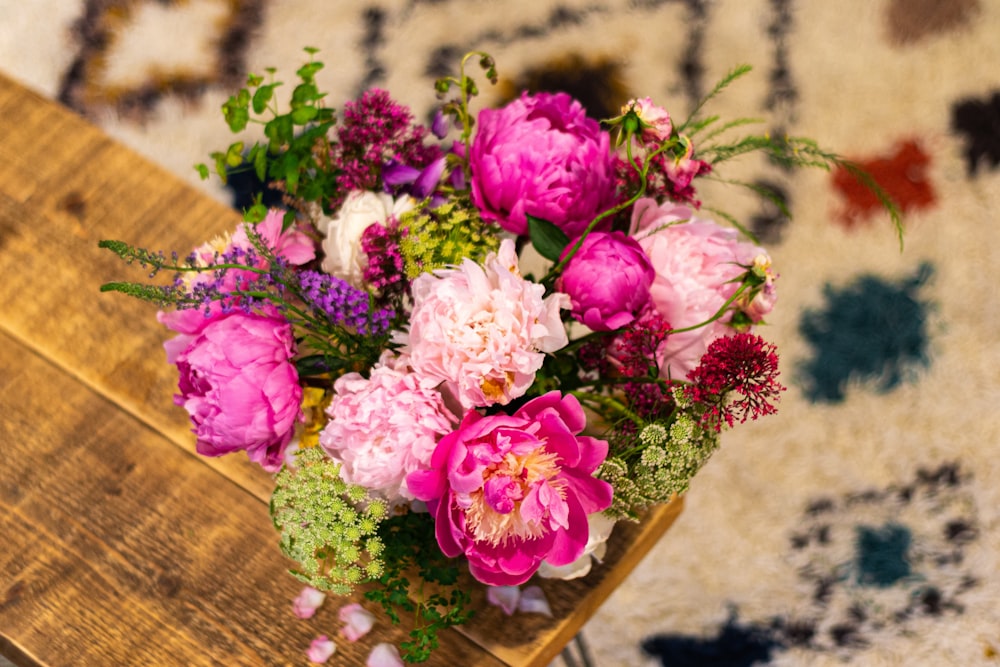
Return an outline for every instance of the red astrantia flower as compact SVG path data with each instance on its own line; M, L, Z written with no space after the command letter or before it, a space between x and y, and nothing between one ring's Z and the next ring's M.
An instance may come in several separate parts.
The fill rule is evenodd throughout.
M721 430L723 421L731 428L737 419L742 423L749 418L755 420L761 416L776 413L775 405L785 387L777 382L778 370L778 358L775 347L755 334L741 333L733 336L721 337L712 342L699 364L689 375L691 383L684 390L691 400L706 406L701 422Z

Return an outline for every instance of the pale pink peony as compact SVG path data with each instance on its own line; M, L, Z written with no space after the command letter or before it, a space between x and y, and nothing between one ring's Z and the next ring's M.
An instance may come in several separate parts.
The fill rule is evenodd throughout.
M238 311L211 318L197 335L180 334L167 344L168 360L177 365L179 373L179 393L173 399L189 413L197 439L196 450L204 456L217 456L244 449L250 458L271 473L279 469L283 461L283 451L291 439L300 414L301 389L294 363L295 343L291 325L280 316L270 317Z
M567 342L567 335L560 317L560 309L570 306L568 298L559 292L544 298L544 287L520 277L513 240L502 241L498 253L488 255L482 266L467 259L458 267L419 276L412 283L413 308L409 331L396 335L396 342L403 345L402 354L418 376L445 383L465 409L504 403L524 394L531 385L546 353L561 349Z
M740 240L737 230L721 226L710 220L696 218L690 208L667 203L659 206L655 200L646 198L635 202L630 230L648 256L656 273L650 292L652 306L673 329L681 329L708 321L739 288L738 278L761 256L766 257L765 251L751 243ZM657 351L661 376L683 379L696 367L712 340L733 331L727 324L732 315L728 312L715 322L688 332L671 334ZM773 285L769 294L754 305L758 319L774 304Z
M315 615L317 609L325 602L326 593L307 585L293 601L293 611L298 618L307 619Z
M505 230L522 235L527 231L527 214L547 220L558 226L571 238L579 236L597 214L616 204L615 158L610 149L610 139L597 122L587 117L582 105L564 93L525 94L500 109L483 109L478 116L477 131L469 152L472 198L485 220L496 220Z
M209 267L219 263L220 257L237 251L252 252L256 255L255 266L265 270L269 264L260 257L248 235L247 227L251 227L269 249L295 267L304 264L315 258L315 246L308 236L293 227L283 231L283 212L272 208L260 223L241 222L233 234L220 236L196 248L193 253L196 266ZM208 318L205 307L172 311L160 311L157 315L157 320L173 331L185 334L196 334L207 324L210 319L223 311L223 302L215 300L208 305ZM224 293L242 289L260 276L255 272L238 269L228 269L223 279L221 289ZM206 285L216 280L212 271L185 273L188 286ZM275 308L266 308L269 315L277 312Z
M334 383L334 395L327 411L330 419L320 434L320 444L334 461L341 463L341 477L347 482L363 486L391 502L401 499L413 500L404 480L408 473L429 467L431 456L440 437L452 431L458 420L445 405L442 397L435 387L439 381L419 377L408 370L403 362L386 354L374 368L367 379L357 373L348 373Z
M557 567L574 562L584 553L589 537L588 515L605 510L611 503L612 487L592 475L608 454L608 442L580 434L586 425L586 416L576 398L553 391L526 403L512 415L499 414L485 417L474 411L467 412L459 429L444 437L435 449L430 470L411 473L406 481L417 498L427 501L429 511L435 515L436 538L443 553L449 557L466 556L473 577L492 586L518 585L528 580L544 560Z
M325 664L336 651L336 644L325 635L321 635L312 640L306 655L309 662L316 664Z
M610 232L593 232L584 239L579 248L567 264L556 283L556 289L570 296L572 316L594 331L611 331L629 324L649 301L649 292L655 273L643 250L635 240L618 231Z
M375 615L366 610L358 603L349 603L341 608L338 613L339 620L344 624L340 631L341 635L345 637L348 641L355 642L369 633L374 626L375 620Z

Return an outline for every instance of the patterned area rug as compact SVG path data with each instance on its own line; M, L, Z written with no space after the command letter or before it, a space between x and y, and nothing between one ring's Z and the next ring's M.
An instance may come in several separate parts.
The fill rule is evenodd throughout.
M327 67L319 81L339 101L375 84L387 88L421 115L433 105L432 81L473 46L494 54L504 81L485 95L488 102L527 86L569 89L598 115L611 115L627 97L648 94L680 116L732 66L748 62L756 69L715 104L720 115L768 117L771 131L809 136L866 165L906 210L906 249L900 252L888 221L853 183L822 172L790 174L763 163L746 163L733 175L776 190L788 201L795 218L729 194L721 207L750 222L769 247L780 272L780 309L763 333L783 350L783 379L789 387L777 416L732 433L692 486L684 515L585 631L598 665L1000 665L1000 344L1000 291L994 283L1000 255L991 242L1000 201L1000 3L995 0L715 0L407 0L336 3L314 0L0 0L0 69L97 122L111 134L220 199L232 198L213 181L201 183L191 166L230 141L217 109L246 71L273 66L289 76L302 61L301 46L316 46Z

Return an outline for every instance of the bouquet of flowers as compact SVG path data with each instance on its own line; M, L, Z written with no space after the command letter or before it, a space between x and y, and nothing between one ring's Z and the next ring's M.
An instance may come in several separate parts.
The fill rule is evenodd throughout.
M382 90L370 90L335 113L314 81L322 64L311 58L298 72L287 112L275 103L279 82L255 75L223 107L233 132L261 123L267 140L248 146L239 141L213 156L223 179L234 168L252 169L281 193L283 207L268 209L258 199L232 234L210 241L183 259L108 240L101 245L152 270L177 273L168 284L112 283L103 286L159 304L158 320L176 335L164 346L180 377L175 402L189 413L201 455L218 456L239 451L276 476L271 511L283 552L299 564L293 574L307 584L303 616L328 592L345 594L364 584L366 596L397 620L400 609L415 612L419 622L403 656L419 662L436 646L438 629L466 621L468 594L457 582L460 567L489 587L519 586L535 576L572 577L585 575L617 520L638 520L647 508L682 494L728 428L774 412L781 390L776 349L753 331L775 306L777 274L766 251L733 219L722 225L703 215L696 186L729 159L756 150L789 167L847 165L809 140L753 135L722 139L747 123L693 115L681 124L649 98L630 100L619 116L599 123L565 93L524 94L500 108L469 109L478 88L466 69L477 63L495 83L495 63L482 52L465 56L458 75L436 82L442 105L428 128ZM433 583L434 594L410 596L407 575ZM709 98L749 70L730 72Z

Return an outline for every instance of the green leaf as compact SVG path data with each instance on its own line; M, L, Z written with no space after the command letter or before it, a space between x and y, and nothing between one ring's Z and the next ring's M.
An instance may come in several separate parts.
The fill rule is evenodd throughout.
M253 96L252 103L252 107L255 113L262 114L273 97L274 89L279 83L274 84L264 85L257 89Z
M303 125L314 119L318 111L316 107L308 106L303 106L292 111L291 116L293 124Z
M248 160L253 164L256 176L262 182L266 180L267 158L267 153L263 146L255 144L249 155Z
M225 161L228 167L236 167L243 163L243 155L244 143L240 141L232 143L229 147L226 154Z
M527 214L529 233L532 245L541 256L552 261L558 261L561 254L569 242L569 238L561 229L551 222L532 216Z
M296 73L303 81L310 82L318 71L322 70L324 66L322 62L315 61L306 64L299 68Z
M204 163L200 163L194 166L199 175L202 180L208 179L210 174L208 167Z

